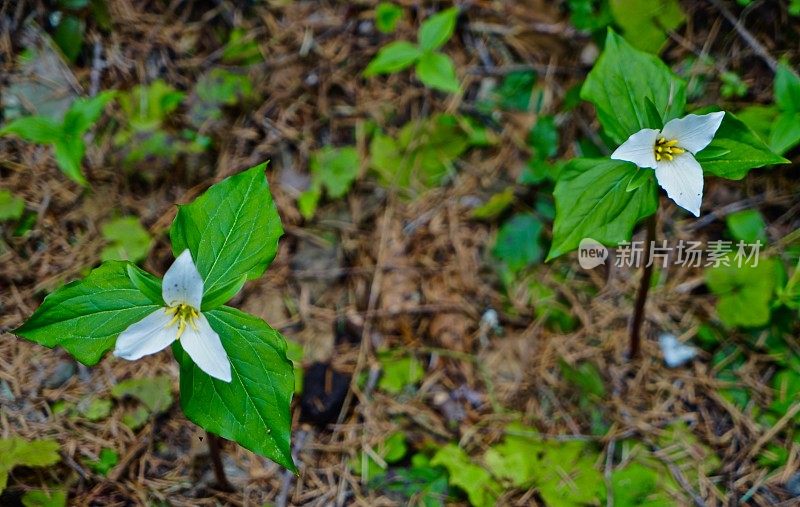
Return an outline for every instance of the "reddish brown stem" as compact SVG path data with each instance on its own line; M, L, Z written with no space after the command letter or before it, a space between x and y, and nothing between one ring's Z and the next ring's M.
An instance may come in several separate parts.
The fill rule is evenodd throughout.
M206 433L209 447L209 452L216 481L217 488L224 491L233 491L233 487L229 482L226 476L221 455L221 443L219 437L207 431Z
M652 244L655 241L657 212L647 219L646 226L646 236L642 259L643 265L643 270L636 298L633 317L630 330L629 359L632 360L639 357L641 348L641 331L644 320L644 316L647 297L651 283L652 271L653 264L650 260L650 255Z

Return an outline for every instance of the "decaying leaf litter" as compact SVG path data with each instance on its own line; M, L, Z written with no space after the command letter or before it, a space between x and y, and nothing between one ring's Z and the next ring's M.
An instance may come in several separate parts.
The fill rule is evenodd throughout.
M33 485L67 488L74 504L168 503L177 505L326 504L396 505L405 500L366 483L349 463L361 452L377 458L387 436L402 430L410 447L419 450L457 443L480 464L503 439L506 425L517 421L539 431L547 442L596 442L599 467L607 481L622 446L634 436L675 479L686 502L724 503L745 496L761 506L790 500L798 466L797 448L784 433L769 434L757 422L757 406L771 403L774 368L768 355L734 333L725 338L738 354L735 385L751 392L752 402L742 410L718 393L732 384L720 379L706 352L684 368L666 369L654 335L663 329L681 337L694 335L701 322L715 318L714 299L705 291L702 270L664 270L648 304L651 334L639 364L623 361L635 272L626 269L580 272L569 258L538 267L528 275L551 288L578 324L569 333L550 328L524 282L504 288L489 256L498 223L473 219L473 209L515 181L530 154L524 137L537 118L533 113L495 112L483 119L491 126L492 146L468 151L456 162L457 176L440 188L411 194L377 182L368 170L366 130L374 124L393 135L406 123L439 112L479 115L486 91L512 71L535 70L544 111L555 114L561 132L560 154L571 155L577 138L592 135L594 118L587 106L559 113L571 87L581 81L599 51L595 41L571 28L565 10L550 2L523 4L480 2L464 5L456 34L446 48L460 72L463 95L442 95L423 88L408 72L366 81L359 75L387 37L374 30L372 5L302 2L257 4L243 9L229 3L140 4L115 0L107 3L114 30L89 26L77 64L48 64L67 94L127 89L160 79L185 92L214 67L243 65L224 58L225 32L242 27L244 40L255 43L257 63L244 66L254 85L252 97L199 127L214 148L126 169L124 151L107 136L88 148L84 166L93 189L86 191L63 178L47 149L10 138L0 138L1 185L23 199L36 220L23 237L4 229L0 249L0 330L0 394L2 435L54 439L62 445L60 466L15 470L9 492L20 494ZM57 286L84 274L103 254L102 224L121 214L138 216L156 240L143 267L162 274L172 261L164 235L179 203L188 202L215 181L267 159L271 160L268 176L287 232L276 260L264 278L247 285L236 304L266 319L303 348L306 371L321 371L323 398L354 377L352 391L325 413L296 402L294 443L301 474L297 477L234 445L226 446L226 469L236 492L214 490L204 433L183 419L176 405L133 430L122 421L138 406L136 400L113 397L112 388L125 378L177 377L177 368L165 354L143 362L105 361L91 370L8 334ZM688 22L672 37L663 56L669 63L690 55L711 55L750 84L753 102L770 102L772 77L762 53L795 57L790 26L776 6L750 10L746 28L765 48L756 49L720 15L718 2L686 3ZM740 184L712 180L704 198L717 209L698 221L676 220L673 206L661 210L658 223L678 239L720 238L725 213L757 204L770 216L769 238L782 238L797 227L797 180L786 166L753 175ZM362 159L358 182L344 200L323 201L313 220L304 222L295 199L307 187L310 154L326 145L355 145ZM21 2L3 9L2 61L4 81L23 79L16 64L24 31L47 25L45 8L35 2ZM386 348L414 358L425 371L416 388L395 393L380 384ZM757 460L759 450L776 440L790 451L786 465L773 474ZM499 490L499 504L524 505L543 502L537 488L507 487ZM432 10L408 4L395 36L413 39L416 25ZM569 373L586 362L593 363L603 384L589 389ZM87 464L99 460L104 449L114 449L119 461L104 475ZM164 122L166 130L177 133L191 121L181 107ZM85 414L96 400L114 400L106 414L94 421ZM518 186L514 207L526 211L534 190ZM122 113L116 105L94 131L112 130ZM498 313L498 325L486 325L490 310ZM600 437L593 426L599 420L607 427Z

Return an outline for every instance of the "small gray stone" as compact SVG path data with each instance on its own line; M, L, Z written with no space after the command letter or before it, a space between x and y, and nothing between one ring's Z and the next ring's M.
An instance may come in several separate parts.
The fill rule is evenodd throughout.
M74 362L69 360L61 360L52 372L44 381L44 388L53 389L60 387L68 381L76 372L76 367Z

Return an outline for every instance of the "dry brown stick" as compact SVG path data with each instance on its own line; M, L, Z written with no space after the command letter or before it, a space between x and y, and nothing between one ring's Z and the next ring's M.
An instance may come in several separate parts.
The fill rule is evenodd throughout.
M764 445L777 435L794 417L800 410L800 402L796 402L786 412L767 432L762 435L750 449L748 453L748 457L754 457Z
M774 72L777 70L778 64L777 60L771 56L762 44L747 30L739 19L729 10L724 6L720 0L710 0L710 2L723 16L728 22L732 24L734 28L740 36L753 50L770 68Z

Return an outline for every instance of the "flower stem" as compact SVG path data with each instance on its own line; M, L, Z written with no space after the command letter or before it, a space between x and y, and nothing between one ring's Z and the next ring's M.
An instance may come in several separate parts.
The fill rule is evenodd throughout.
M233 487L229 482L226 476L221 455L220 437L207 431L206 433L209 447L209 452L216 481L217 488L224 491L233 491Z
M630 360L636 359L640 355L641 345L641 330L644 319L644 314L647 297L651 282L653 264L649 261L652 244L655 240L656 228L657 211L647 219L646 226L646 236L642 259L643 265L643 270L637 294L632 322L630 332L629 355Z

